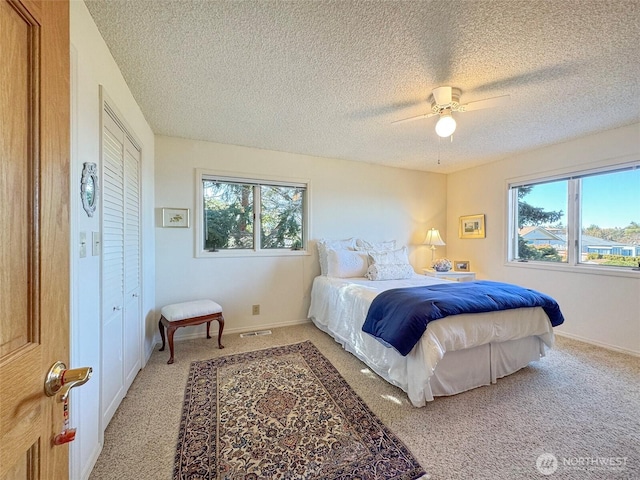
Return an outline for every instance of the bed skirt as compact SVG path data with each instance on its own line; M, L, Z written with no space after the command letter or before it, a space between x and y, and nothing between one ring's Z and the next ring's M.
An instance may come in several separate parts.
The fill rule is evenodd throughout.
M446 353L434 371L433 375L429 380L429 384L425 390L430 391L431 397L457 394L475 388L497 382L497 379L507 376L527 366L530 362L539 360L544 354L544 344L537 335L525 338L503 342L486 344L471 348Z

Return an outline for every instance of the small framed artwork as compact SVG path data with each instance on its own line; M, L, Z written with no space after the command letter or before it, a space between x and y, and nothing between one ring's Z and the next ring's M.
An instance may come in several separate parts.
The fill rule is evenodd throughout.
M190 224L189 209L187 208L162 208L162 227L185 228L189 228Z
M485 215L484 214L460 216L459 233L459 237L463 239L468 239L485 238Z
M470 270L470 265L469 261L463 260L455 260L454 263L454 271L465 272L469 272Z

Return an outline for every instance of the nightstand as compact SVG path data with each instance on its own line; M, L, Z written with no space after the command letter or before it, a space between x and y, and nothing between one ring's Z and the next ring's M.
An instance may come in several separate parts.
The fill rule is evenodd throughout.
M433 277L461 282L467 281L471 281L475 280L475 272L465 272L455 271L451 270L446 272L439 272L432 269L423 268L423 273L424 275Z

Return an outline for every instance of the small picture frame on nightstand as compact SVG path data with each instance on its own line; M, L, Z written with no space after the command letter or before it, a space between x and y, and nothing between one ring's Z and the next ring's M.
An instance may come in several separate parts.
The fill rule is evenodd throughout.
M465 260L455 260L453 263L454 267L454 271L463 272L469 272L470 270L470 262Z

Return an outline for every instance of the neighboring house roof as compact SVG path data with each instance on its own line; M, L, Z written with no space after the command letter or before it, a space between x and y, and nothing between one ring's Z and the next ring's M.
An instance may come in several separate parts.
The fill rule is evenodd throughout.
M533 231L537 229L539 227L531 226L527 226L529 227L524 227L519 230L519 234L522 236L524 236Z
M519 230L519 234L526 240L548 240L565 241L557 235L548 230L543 227L537 226L533 226L531 227L525 227Z
M567 245L567 234L558 229L549 229L539 226L525 227L519 230L519 234L527 241L533 242L538 241L548 241L550 245L558 246L558 242L563 245ZM635 250L639 246L609 240L588 235L581 235L581 250L584 251L588 248L619 248Z
M582 246L586 246L599 247L597 246L606 247L633 247L633 245L628 244L609 240L597 237L586 235L581 235L581 242ZM566 242L567 236L566 234L559 234L558 237L561 238L563 242Z

